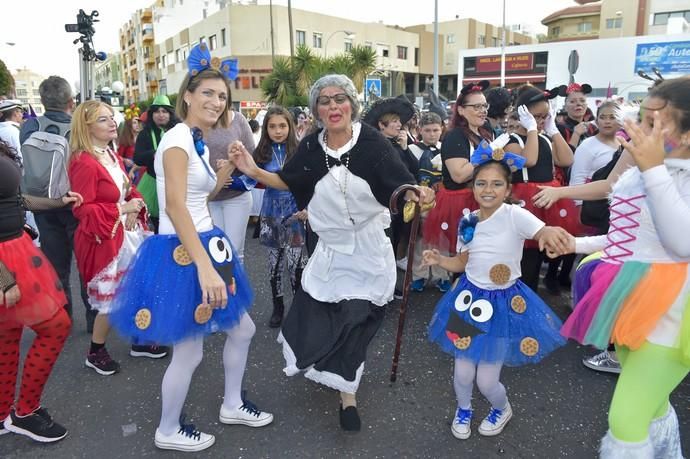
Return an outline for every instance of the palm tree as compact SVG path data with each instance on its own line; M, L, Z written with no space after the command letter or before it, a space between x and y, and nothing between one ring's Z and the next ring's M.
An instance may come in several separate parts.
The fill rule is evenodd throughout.
M313 82L314 73L321 59L313 53L311 49L305 45L298 45L295 56L291 58L291 64L293 73L295 80L296 90L297 94L307 94L311 85Z
M371 48L362 45L358 45L351 48L348 53L351 57L352 61L352 70L350 76L352 79L358 92L362 92L363 90L366 77L376 69L376 51Z
M276 57L273 66L273 71L265 78L261 84L263 92L268 102L274 102L280 105L286 106L290 106L297 93L296 88L296 80L294 70L289 58L281 57Z

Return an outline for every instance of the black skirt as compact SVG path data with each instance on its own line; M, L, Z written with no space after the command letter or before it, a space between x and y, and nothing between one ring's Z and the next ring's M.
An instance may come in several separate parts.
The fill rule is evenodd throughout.
M337 303L329 303L316 300L299 288L294 297L292 305L285 319L279 340L283 345L283 351L286 362L285 373L291 376L304 369L305 377L342 392L355 393L359 385L368 346L382 324L385 308L362 299L344 300Z

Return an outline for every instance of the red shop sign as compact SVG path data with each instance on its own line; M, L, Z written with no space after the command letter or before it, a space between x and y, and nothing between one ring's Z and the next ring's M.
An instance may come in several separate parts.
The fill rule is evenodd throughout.
M533 53L526 53L524 54L514 54L505 56L505 67L506 71L529 71L534 69L534 57ZM500 72L501 60L501 55L494 55L492 56L478 56L476 59L476 73L489 73Z

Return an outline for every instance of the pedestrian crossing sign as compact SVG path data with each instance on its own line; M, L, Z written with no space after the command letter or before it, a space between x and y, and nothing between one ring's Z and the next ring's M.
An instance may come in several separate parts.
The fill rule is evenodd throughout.
M366 87L367 95L372 96L381 97L381 79L366 79Z

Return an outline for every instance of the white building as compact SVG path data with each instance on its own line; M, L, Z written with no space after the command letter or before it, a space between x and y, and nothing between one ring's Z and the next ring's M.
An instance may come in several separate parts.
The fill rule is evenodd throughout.
M665 78L690 74L690 34L670 35L638 36L604 39L556 42L510 47L506 57L506 86L511 87L528 82L543 88L552 88L569 82L569 61L571 54L577 53L578 67L573 79L577 82L590 84L593 89L591 97L604 99L610 86L612 94L631 99L644 97L651 82L638 76L638 69L652 75L652 67L657 67ZM464 83L486 79L494 85L500 84L500 48L463 50L459 52L458 79Z
M31 105L36 113L41 116L44 112L44 108L41 103L39 89L40 83L46 78L26 68L24 68L12 73L15 82L16 98L22 102L26 106Z

